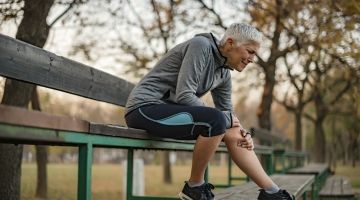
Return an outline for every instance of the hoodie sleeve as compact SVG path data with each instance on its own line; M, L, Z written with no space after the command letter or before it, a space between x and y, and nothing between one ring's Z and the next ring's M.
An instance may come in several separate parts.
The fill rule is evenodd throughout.
M233 109L231 97L232 88L231 81L231 76L229 71L227 69L227 74L226 74L224 83L220 85L211 91L212 98L216 108L220 110L224 113L227 120L227 124L226 127L231 129L232 125L232 121Z
M211 55L211 44L207 41L201 37L193 38L185 52L182 64L179 73L177 82L176 93L176 99L177 103L184 105L201 106L205 106L205 104L200 98L196 96L196 92L200 81L200 77L205 67L208 60L208 56Z

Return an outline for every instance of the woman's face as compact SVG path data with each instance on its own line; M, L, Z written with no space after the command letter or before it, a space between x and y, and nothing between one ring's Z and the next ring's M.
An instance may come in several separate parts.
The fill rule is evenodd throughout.
M236 44L232 39L232 41L226 43L227 47L227 50L225 45L225 52L224 56L228 57L227 58L227 65L233 69L240 72L245 69L245 68L248 64L253 62L255 55L259 48L259 44L254 42L243 43L241 44Z

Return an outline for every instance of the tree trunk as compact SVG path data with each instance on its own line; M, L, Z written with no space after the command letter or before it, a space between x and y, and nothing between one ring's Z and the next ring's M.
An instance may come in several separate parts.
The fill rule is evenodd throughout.
M263 92L262 96L262 100L258 108L258 109L257 113L259 126L264 129L271 130L271 107L273 100L273 91L275 84L275 65L271 65L267 66L266 65L267 69L265 73L266 78L265 79L265 83Z
M321 162L321 163L325 162L325 150L326 146L325 135L323 127L323 123L325 119L326 115L326 108L324 107L324 103L321 96L319 92L316 93L314 100L316 113L315 126L315 139L314 143L315 147L314 158L316 162Z
M20 199L20 193L21 163L23 146L21 145L4 144L0 144L0 193L1 199L5 200Z
M324 119L322 118L318 119L317 119L315 123L315 158L314 158L316 162L324 163L325 161L325 154L326 156L325 148L326 144L324 131L323 128L323 123Z
M171 165L170 160L170 151L165 151L163 152L163 156L164 160L163 158L164 165L163 165L164 182L170 184L172 183Z
M38 198L43 199L47 199L47 166L48 148L47 146L37 145L36 146L36 152L37 172L37 181L36 192L35 196ZM39 97L36 88L33 91L32 98L31 103L32 101L32 109L35 110L41 111L40 103L39 101Z
M295 116L295 150L300 151L303 149L302 144L303 146L302 135L302 111L296 111Z
M22 155L23 149L23 145L5 144L0 144L0 195L1 199L5 200L20 199L21 167ZM5 83L4 95L1 103L3 104L21 107L27 107L30 100L31 94L34 87L32 84L23 83L18 81L7 79Z
M42 48L48 36L49 27L46 22L46 18L52 5L54 0L25 0L23 19L20 24L15 38ZM20 188L21 166L23 145L0 144L0 195L2 200L13 199L20 199ZM7 79L5 84L4 93L2 104L11 105L21 107L28 107L35 86L34 85L14 80Z
M47 199L47 162L48 148L47 146L37 145L36 148L36 152L37 172L37 181L36 192L35 196L38 198L43 199Z

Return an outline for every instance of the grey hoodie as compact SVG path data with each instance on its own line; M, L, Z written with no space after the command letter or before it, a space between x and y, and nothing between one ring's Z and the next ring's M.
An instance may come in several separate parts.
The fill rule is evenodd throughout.
M227 121L226 127L230 128L232 124L232 120L231 83L231 75L229 69L225 66L226 58L222 56L218 48L217 41L210 32L197 35L191 39L176 46L164 55L149 73L138 83L129 96L126 106L126 114L139 107L150 104L157 104L172 103L193 106L207 106L200 98L210 90L216 108L220 110L225 114Z

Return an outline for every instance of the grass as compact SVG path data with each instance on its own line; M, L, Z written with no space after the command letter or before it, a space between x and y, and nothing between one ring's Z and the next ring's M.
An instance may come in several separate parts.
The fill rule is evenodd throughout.
M96 200L109 199L123 199L123 166L119 164L106 164L98 165L94 164L92 169L93 173L92 180L92 199ZM76 199L77 195L77 164L48 164L48 195L49 199L60 200L69 200ZM178 165L172 167L173 183L171 184L163 184L162 166L148 165L145 168L145 195L164 196L176 196L181 189L190 172L190 166ZM21 191L21 199L26 199L33 200L34 198L36 186L36 164L23 164L22 168ZM214 183L226 183L227 179L227 167L212 166L210 170L211 177L210 181ZM236 175L242 175L241 171L233 172Z
M93 173L92 182L92 199L99 200L123 199L123 166L119 164L105 164L99 165L95 164L92 169ZM77 198L77 164L48 164L48 199L57 200L72 200ZM190 167L182 165L172 166L173 184L163 184L162 168L161 166L153 165L146 165L145 170L145 195L168 196L175 196L182 189L183 181L187 179L190 172ZM21 191L21 199L34 200L36 184L36 164L23 164L22 168ZM348 177L356 191L360 190L360 166L353 168L350 166L341 166L339 165L336 170L336 174ZM210 171L210 182L219 184L220 183L226 183L227 177L227 170L226 166L211 166ZM234 170L234 175L243 175L240 170Z

